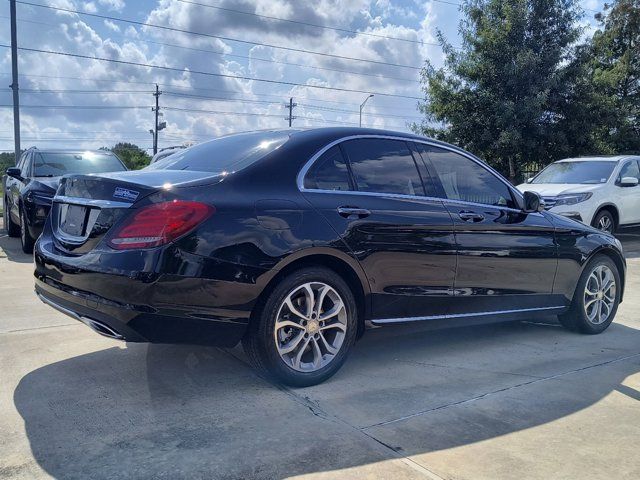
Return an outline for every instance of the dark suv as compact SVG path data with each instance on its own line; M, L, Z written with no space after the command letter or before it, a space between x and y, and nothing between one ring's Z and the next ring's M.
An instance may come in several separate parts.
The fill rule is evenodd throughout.
M125 166L115 154L106 150L90 151L38 149L33 147L23 153L16 166L7 169L4 184L5 227L9 236L20 236L23 251L31 254L35 241L40 235L51 206L52 201L62 176L68 174L84 174L126 170Z

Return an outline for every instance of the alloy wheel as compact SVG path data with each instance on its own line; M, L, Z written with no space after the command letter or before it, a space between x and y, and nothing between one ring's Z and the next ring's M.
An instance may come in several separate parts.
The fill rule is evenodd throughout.
M608 215L603 215L599 220L597 226L598 229L606 232L611 233L613 232L613 223L611 219Z
M344 301L334 288L322 282L309 282L294 288L285 298L278 310L274 330L276 347L281 359L292 369L303 372L314 372L324 367L333 361L339 352L345 339L347 328L347 312Z
M589 322L596 325L606 322L610 315L615 305L616 297L616 283L614 274L608 266L604 265L598 265L591 273L587 280L583 297L584 299L583 303L586 316Z

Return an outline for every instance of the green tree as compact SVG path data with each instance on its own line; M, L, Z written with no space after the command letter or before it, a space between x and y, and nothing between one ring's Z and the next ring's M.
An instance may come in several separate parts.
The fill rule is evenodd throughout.
M112 148L103 148L111 151L117 155L125 164L130 169L135 170L140 169L148 165L151 159L150 155L146 153L147 152L134 144L125 142L119 142Z
M438 69L428 60L422 72L422 85L426 100L418 105L426 118L421 124L412 126L415 131L455 143L477 154L513 180L517 179L522 165L534 162L549 162L568 151L589 149L589 136L580 123L586 115L583 104L574 102L585 86L575 83L581 68L573 63L575 44L582 32L578 24L581 14L576 0L467 0L461 7L463 17L459 26L462 43L459 49L448 43L441 31L437 34L445 54L444 65Z
M595 17L600 21L600 29L596 31L588 47L589 57L586 61L587 73L593 80L594 87L600 107L600 113L597 118L597 125L594 135L598 149L606 153L640 153L640 0L619 0L611 5L605 5L605 14L599 14Z

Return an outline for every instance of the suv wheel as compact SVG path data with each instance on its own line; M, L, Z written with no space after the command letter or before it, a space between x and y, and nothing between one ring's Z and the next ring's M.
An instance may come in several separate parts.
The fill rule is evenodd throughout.
M603 332L612 322L616 314L619 303L621 281L617 267L609 257L598 255L585 268L579 280L570 310L566 313L559 316L561 324L570 330L588 334L597 334Z
M593 218L592 226L602 231L613 234L615 230L615 220L611 212L607 210L602 210Z
M20 229L18 225L14 223L11 217L10 213L8 209L8 202L6 196L4 199L4 226L8 236L11 237L17 237L20 233Z
M30 234L27 226L27 222L26 215L22 209L20 211L21 222L20 227L20 235L22 248L23 252L29 254L33 253L33 249L35 241Z
M337 372L344 362L357 334L357 308L353 294L347 284L333 271L320 267L312 267L297 271L285 277L272 291L254 318L242 343L248 357L257 370L279 382L298 387L314 385L323 382Z

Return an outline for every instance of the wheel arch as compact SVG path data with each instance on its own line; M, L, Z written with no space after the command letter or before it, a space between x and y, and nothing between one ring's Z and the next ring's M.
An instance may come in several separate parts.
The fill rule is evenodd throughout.
M273 274L267 280L265 286L257 299L256 306L253 310L252 316L264 303L273 289L281 279L293 271L312 266L320 266L331 269L342 277L351 289L356 301L358 312L358 339L364 332L365 320L370 317L370 285L362 268L357 260L343 252L335 249L318 247L304 250L295 253L284 259L272 270Z
M599 213L603 210L607 210L613 215L614 219L614 228L618 228L620 225L620 218L619 211L616 205L610 202L602 204L596 209L591 221L592 224Z
M623 301L626 272L626 262L620 253L615 249L607 245L603 245L590 253L583 265L582 272L583 272L591 260L598 255L603 255L610 258L613 261L617 268L621 279L620 302Z

